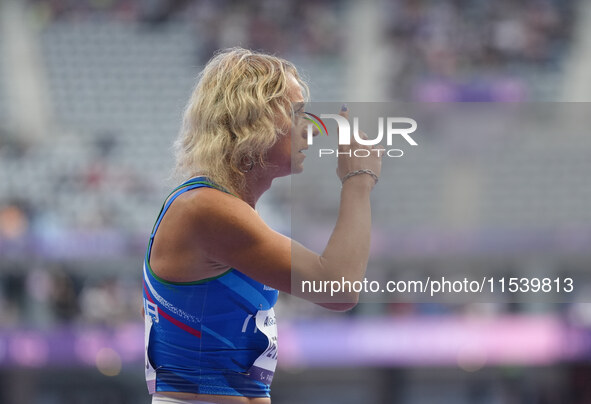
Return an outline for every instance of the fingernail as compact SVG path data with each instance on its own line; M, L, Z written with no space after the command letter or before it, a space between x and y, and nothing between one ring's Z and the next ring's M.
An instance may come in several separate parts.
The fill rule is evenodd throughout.
M346 103L345 105L344 103L341 107L341 111L344 112L348 110Z

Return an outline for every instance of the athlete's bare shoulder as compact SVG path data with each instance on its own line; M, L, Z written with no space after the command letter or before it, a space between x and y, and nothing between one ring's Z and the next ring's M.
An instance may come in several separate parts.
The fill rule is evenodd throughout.
M233 195L214 189L199 188L184 193L177 206L176 216L183 219L177 223L185 229L185 240L190 240L190 244L199 249L205 260L238 269L247 275L267 285L283 291L289 290L291 262L291 240L271 229L248 203Z
M214 188L198 188L186 192L179 197L179 209L183 209L189 218L201 225L205 225L211 222L219 225L228 220L234 221L238 218L243 217L246 219L256 214L255 210L245 202L239 198L233 195Z
M178 199L177 213L181 214L185 221L185 225L189 226L194 230L193 234L196 241L205 246L216 245L220 247L219 243L236 246L242 242L251 242L247 239L253 238L253 234L267 226L252 207L236 196L213 188L198 188L184 193Z

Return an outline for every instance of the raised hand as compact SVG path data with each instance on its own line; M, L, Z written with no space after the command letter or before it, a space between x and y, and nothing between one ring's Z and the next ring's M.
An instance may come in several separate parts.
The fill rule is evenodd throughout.
M370 146L361 144L352 136L350 145L338 145L338 153L337 175L343 183L351 178L355 176L364 177L363 181L368 181L371 177L372 188L380 177L383 152L384 148L380 145ZM349 111L346 105L343 105L339 115L349 120ZM363 132L359 132L362 139L367 139L367 135Z

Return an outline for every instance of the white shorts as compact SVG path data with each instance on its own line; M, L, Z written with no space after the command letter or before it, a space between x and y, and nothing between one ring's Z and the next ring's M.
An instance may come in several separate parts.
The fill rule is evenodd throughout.
M152 395L152 404L212 404L211 402L207 402L199 400L186 399L174 398L156 393Z

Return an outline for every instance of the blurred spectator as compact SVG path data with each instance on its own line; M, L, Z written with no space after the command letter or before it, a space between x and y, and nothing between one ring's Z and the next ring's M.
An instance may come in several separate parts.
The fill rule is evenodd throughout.
M11 203L4 206L0 206L0 239L10 242L14 242L25 238L29 230L29 219L27 214L21 203Z
M76 319L79 312L79 307L76 289L73 278L65 271L59 268L53 272L51 279L52 287L49 298L49 303L55 315L56 320L60 323L71 323Z
M522 101L532 96L528 90L527 70L555 69L560 62L568 44L575 1L559 2L548 0L535 0L517 3L506 1L479 1L436 2L425 0L409 0L388 3L391 11L385 19L387 36L391 44L392 58L398 65L391 75L393 97L397 99L415 99L421 101Z

